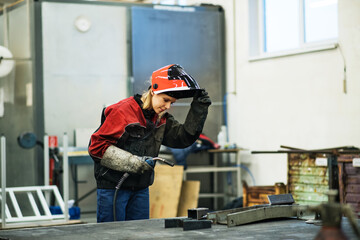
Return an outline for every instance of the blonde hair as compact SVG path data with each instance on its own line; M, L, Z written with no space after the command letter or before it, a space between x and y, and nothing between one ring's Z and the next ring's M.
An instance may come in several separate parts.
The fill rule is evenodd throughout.
M153 109L152 102L152 96L151 91L152 91L150 88L149 90L143 93L141 97L142 103L143 101L143 105L142 108L148 110L149 110Z
M152 89L150 88L149 90L143 93L141 97L141 102L142 100L143 104L142 108L146 110L153 110L152 99L153 95L152 97ZM158 119L162 119L161 118L165 113L165 111L164 111L159 114L158 115Z

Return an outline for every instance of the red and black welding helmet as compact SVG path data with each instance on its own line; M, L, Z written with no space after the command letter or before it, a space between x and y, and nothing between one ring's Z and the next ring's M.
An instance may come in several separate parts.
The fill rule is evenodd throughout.
M180 65L176 64L172 64L161 68L157 70L152 73L152 82L151 87L154 93L157 94L161 93L165 93L170 96L178 99L183 98L193 97L196 92L201 90L198 84L194 78L185 72L185 71Z

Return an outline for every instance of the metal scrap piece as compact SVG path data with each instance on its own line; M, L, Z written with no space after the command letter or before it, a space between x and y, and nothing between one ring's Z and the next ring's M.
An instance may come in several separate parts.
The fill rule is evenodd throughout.
M188 218L167 218L169 219L165 219L165 228L173 228L182 227L184 231L191 230L202 229L211 228L212 221L208 220L200 220Z
M212 222L209 220L202 220L188 219L183 221L183 229L184 231L191 230L202 229L211 228L211 226Z
M227 225L227 215L232 213L236 213L244 211L248 211L248 210L261 208L265 206L270 206L266 204L267 205L257 205L249 207L243 208L237 208L225 210L217 211L213 212L209 212L207 215L207 219L212 221L215 224L222 224Z
M279 194L277 195L268 195L269 204L272 205L276 205L293 204L294 202L294 200L292 194Z
M166 219L165 220L165 228L170 228L183 227L183 221L188 218L183 219L185 218L168 218Z
M207 208L191 208L193 209L188 209L188 218L197 219L201 219L205 218L207 214L209 211L209 209Z
M255 222L268 219L282 218L297 217L302 217L305 213L305 208L300 208L296 205L276 205L274 206L270 206L247 210L241 212L233 213L227 215L227 223L228 227L238 226L244 224Z

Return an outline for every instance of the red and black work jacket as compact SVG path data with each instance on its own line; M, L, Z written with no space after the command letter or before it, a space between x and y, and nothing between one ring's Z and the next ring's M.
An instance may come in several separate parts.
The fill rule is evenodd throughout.
M157 114L152 110L146 110L142 109L142 102L139 95L135 95L103 109L100 126L91 136L88 152L94 161L94 172L97 183L97 188L111 189L115 187L123 174L123 172L116 171L100 165L100 161L106 150L109 146L113 145L138 156L149 156L154 157L158 156L161 144L169 147L176 148L184 148L190 145L198 139L203 127L207 114L207 108L196 102L192 104L184 124L180 124L171 114L165 113L159 120ZM153 178L153 171L139 175L133 174L122 184L123 188L135 189L141 189L147 187L152 184Z

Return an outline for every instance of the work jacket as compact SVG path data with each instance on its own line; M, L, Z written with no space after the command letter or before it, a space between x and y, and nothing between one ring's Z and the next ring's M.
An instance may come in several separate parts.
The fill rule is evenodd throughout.
M139 95L135 95L103 109L100 126L91 136L88 152L94 161L94 171L97 184L97 188L111 189L115 187L124 173L110 169L100 164L102 157L109 146L113 145L138 156L147 156L154 157L158 156L161 144L169 147L176 148L184 148L189 146L196 141L202 131L209 107L194 100L192 103L184 124L180 124L171 114L165 113L161 118L152 110L146 110L142 109L142 102ZM153 169L140 174L131 174L122 185L122 188L136 190L148 187L153 181Z

